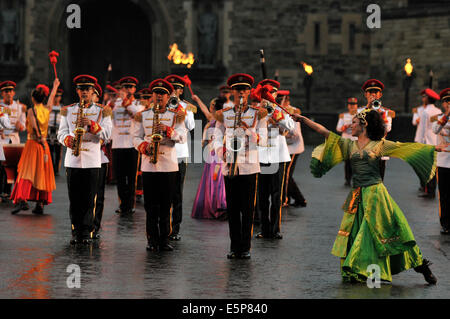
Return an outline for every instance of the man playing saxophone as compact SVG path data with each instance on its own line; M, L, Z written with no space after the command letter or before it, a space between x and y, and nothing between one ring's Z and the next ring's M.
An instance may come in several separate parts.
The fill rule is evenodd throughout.
M65 163L70 206L69 211L72 227L72 237L71 244L83 243L88 244L92 242L94 227L95 199L101 164L101 140L108 140L111 135L112 124L111 119L111 110L91 102L97 80L94 76L87 75L79 75L73 79L80 102L61 108L61 119L57 137L59 142L68 148L73 149L66 152ZM75 135L76 128L84 128L84 133ZM79 153L73 147L79 143ZM77 138L80 139L77 144Z
M141 167L143 179L144 199L144 206L146 213L146 219L147 251L170 251L174 248L168 244L168 237L171 231L170 216L170 211L178 164L175 143L186 143L186 133L184 123L184 117L180 116L176 110L168 108L169 97L174 89L170 83L163 79L156 79L149 86L152 92L153 107L144 110L136 114L132 127L133 145L141 154Z

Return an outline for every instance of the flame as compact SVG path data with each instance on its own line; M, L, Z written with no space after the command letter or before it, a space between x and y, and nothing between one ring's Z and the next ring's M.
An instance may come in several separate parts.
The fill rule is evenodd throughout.
M406 63L404 67L404 69L407 75L410 76L411 76L411 75L413 71L413 67L411 63L411 59L409 58L408 58Z
M311 65L306 64L305 62L301 62L301 64L302 64L305 71L308 75L311 75L313 73L313 69Z
M187 68L191 68L192 65L195 61L194 56L192 52L190 52L187 54L185 54L178 49L178 44L174 43L169 47L171 50L167 58L172 61L173 61L174 64L182 64L187 65Z

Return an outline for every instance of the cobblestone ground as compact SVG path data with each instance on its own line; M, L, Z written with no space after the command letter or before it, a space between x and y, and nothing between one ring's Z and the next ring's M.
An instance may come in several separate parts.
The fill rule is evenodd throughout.
M308 169L312 148L308 147L305 153L300 156L294 176L308 202L307 208L283 209L282 228L284 240L269 240L253 239L251 260L227 260L225 256L229 248L228 223L223 221L191 219L190 214L202 169L202 164L189 164L185 183L184 210L182 229L182 240L174 244L175 250L170 253L150 253L145 250L145 213L142 204L137 204L135 215L125 218L113 213L118 204L115 185L107 185L102 238L96 246L75 248L70 246L70 227L67 190L64 176L57 176L57 189L54 193L54 203L47 207L43 216L33 216L30 210L14 216L10 214L12 204L0 204L0 298L7 298L450 298L450 238L440 235L437 200L424 200L417 197L418 179L406 163L393 159L388 162L385 183L390 193L405 214L424 256L434 263L431 268L438 279L437 286L428 286L421 275L410 270L393 277L393 284L384 284L378 289L370 289L365 285L342 284L339 269L339 259L330 253L343 214L341 206L349 190L344 186L343 165L339 165L321 179L314 179ZM67 267L72 264L79 265L81 270L81 288L68 289L66 282L68 276Z

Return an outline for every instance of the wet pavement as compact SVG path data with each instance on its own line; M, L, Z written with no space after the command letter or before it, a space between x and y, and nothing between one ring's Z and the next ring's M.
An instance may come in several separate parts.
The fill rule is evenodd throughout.
M87 247L70 247L70 226L67 190L64 176L56 176L57 190L53 193L54 203L45 208L45 216L34 216L30 210L11 215L12 204L0 204L0 298L296 298L450 298L450 236L440 235L437 200L425 200L417 197L419 182L412 169L405 163L393 158L388 162L385 183L390 193L405 214L424 256L433 262L431 268L438 279L437 286L428 286L421 275L412 270L393 276L393 284L384 284L378 289L370 289L365 285L342 284L339 268L339 259L330 253L342 216L341 206L349 190L344 184L344 168L341 164L319 180L311 176L308 166L312 148L308 147L305 153L300 156L294 176L308 202L308 207L284 209L282 221L283 240L253 239L251 260L229 260L225 258L229 248L228 225L226 221L191 219L190 214L202 169L202 164L189 164L185 185L183 222L181 230L182 240L174 243L175 251L166 253L146 252L145 225L145 213L142 204L137 204L136 213L129 217L121 217L114 213L118 205L115 185L107 185L102 237L98 243ZM68 265L78 265L81 271L80 288L68 288L67 281L72 272L67 272Z

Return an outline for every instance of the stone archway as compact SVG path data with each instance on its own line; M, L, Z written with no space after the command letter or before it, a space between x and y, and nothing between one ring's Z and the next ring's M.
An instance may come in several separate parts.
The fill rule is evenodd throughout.
M71 82L73 76L82 72L93 74L99 78L99 82L103 85L108 63L113 63L113 80L125 75L136 75L143 85L147 85L151 79L169 70L169 65L166 57L169 46L173 41L174 35L168 12L162 0L132 0L119 2L102 0L57 1L48 13L47 19L48 33L48 50L56 50L61 53L58 63L58 74L66 91L73 93ZM68 29L66 25L67 14L66 9L70 3L78 3L81 8L81 30ZM52 74L50 69L48 75L52 79Z

